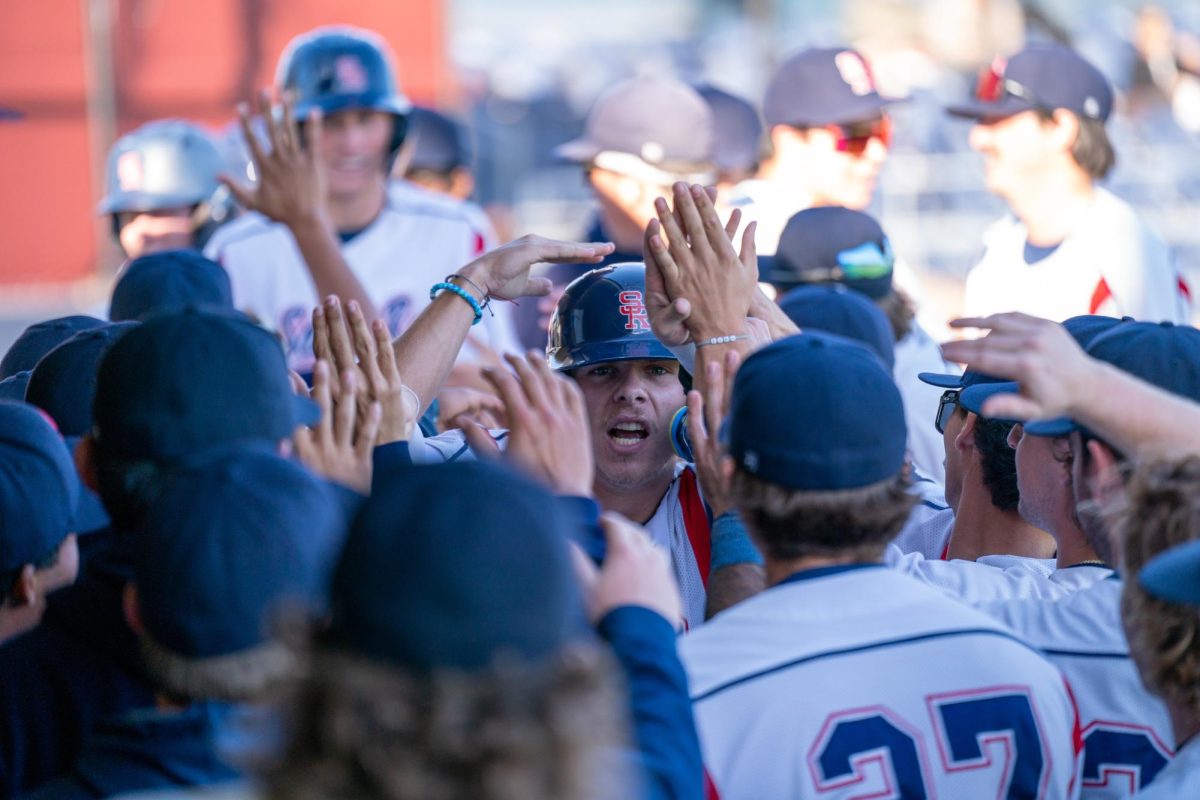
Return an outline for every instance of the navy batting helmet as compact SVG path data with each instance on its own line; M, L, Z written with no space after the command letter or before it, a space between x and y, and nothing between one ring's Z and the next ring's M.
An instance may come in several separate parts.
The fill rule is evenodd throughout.
M114 235L119 233L115 215L121 212L144 212L166 209L196 207L197 248L210 233L232 213L233 205L227 189L217 179L226 166L213 139L200 127L182 120L161 120L148 123L118 139L109 152L106 171L106 192L97 209L98 213L114 215Z
M645 265L639 262L615 264L589 271L568 285L560 299L550 322L547 358L551 368L566 371L596 363L638 359L676 359L675 355L660 342L652 332L644 302L645 286Z
M321 27L296 37L288 45L280 59L275 81L284 89L294 92L297 119L304 121L315 108L327 115L349 109L365 109L387 112L393 116L394 124L389 156L394 158L404 138L411 103L398 89L387 47L382 38L372 32L351 26Z

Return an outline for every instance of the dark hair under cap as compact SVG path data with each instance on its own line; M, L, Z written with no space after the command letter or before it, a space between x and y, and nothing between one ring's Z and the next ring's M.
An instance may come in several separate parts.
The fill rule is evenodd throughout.
M333 620L329 636L334 645L421 672L443 667L473 670L486 668L502 652L537 661L557 653L567 644L588 635L580 595L570 562L567 541L571 531L552 494L501 467L475 462L459 462L444 465L406 467L384 475L354 523L335 574L332 592Z

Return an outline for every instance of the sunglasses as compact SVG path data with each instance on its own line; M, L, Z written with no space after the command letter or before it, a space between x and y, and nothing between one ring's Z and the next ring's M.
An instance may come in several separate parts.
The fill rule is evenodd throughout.
M939 434L944 434L946 424L954 412L959 406L959 400L960 390L947 390L941 395L937 412L935 419L935 428Z
M892 140L892 123L888 116L884 115L876 119L862 122L843 124L834 124L826 127L837 136L836 149L840 152L844 152L857 157L862 156L867 149L872 139L878 139L885 148L890 147Z
M1004 76L1005 62L998 59L981 71L975 87L975 98L980 101L988 103L995 103L1010 95L1025 101L1036 108L1043 109L1047 107L1036 98L1032 90L1020 83Z

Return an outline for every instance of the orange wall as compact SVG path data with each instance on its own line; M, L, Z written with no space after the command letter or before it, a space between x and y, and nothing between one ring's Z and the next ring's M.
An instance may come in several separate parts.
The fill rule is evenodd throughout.
M91 0L92 6L107 3L112 14L111 43L115 132L101 119L88 119L87 54L90 33L84 29L81 0L0 3L0 108L21 111L21 119L0 123L0 284L71 281L95 275L98 269L110 268L113 252L92 212L103 188L93 178L102 175L103 151L91 158L92 136L102 150L112 138L152 119L177 115L219 128L232 119L236 103L273 80L276 61L286 42L297 34L321 24L348 23L374 29L386 38L395 53L401 87L412 97L426 101L442 96L450 89L443 51L442 7L438 0L217 0L194 4L171 0Z

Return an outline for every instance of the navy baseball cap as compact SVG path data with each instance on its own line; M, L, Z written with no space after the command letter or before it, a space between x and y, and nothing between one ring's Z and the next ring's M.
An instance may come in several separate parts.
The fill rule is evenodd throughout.
M408 170L427 170L439 173L446 173L458 167L468 166L472 161L470 148L464 128L453 119L435 110L422 107L414 107L409 115L405 146L408 150Z
M723 171L751 170L758 164L761 156L764 127L758 112L747 100L711 85L700 85L695 89L708 105L713 115L714 131L714 160L717 168Z
M836 334L864 344L877 354L890 371L895 363L893 331L886 315L873 303L864 296L839 285L817 285L794 288L778 301L780 308L802 331L815 330Z
M174 461L224 442L250 440L277 442L290 437L298 426L316 424L320 411L310 399L293 393L282 347L272 335L235 311L191 308L153 316L123 336L110 350L100 365L94 402L94 434L98 442L130 457Z
M29 564L37 564L51 555L71 530L72 517L78 499L79 485L72 458L62 439L43 413L29 405L0 401L0 573L6 573Z
M444 667L475 671L489 666L498 653L509 652L534 662L553 655L568 643L587 636L581 596L571 567L567 543L573 531L554 497L541 488L499 466L476 462L459 462L442 465L404 467L388 473L372 493L352 527L333 579L330 639L334 645L422 672Z
M587 118L583 136L557 147L554 154L569 161L592 163L605 154L616 153L634 157L664 171L696 171L710 168L713 157L713 115L702 97L688 85L672 78L646 76L625 80L612 87L598 99Z
M1192 605L1200 605L1200 541L1193 541L1175 547L1157 555L1145 564L1139 574L1139 581L1146 592L1168 602Z
M1086 350L1088 355L1113 366L1163 390L1200 402L1200 330L1190 326L1127 320L1114 322L1110 330L1095 337ZM1038 436L1063 436L1084 428L1069 418L1062 417L1053 419L1027 422L1024 427L1025 432Z
M1015 392L1015 383L973 370L967 369L963 374L920 372L918 377L923 383L945 389L959 389L959 393L958 404L975 414L980 415L983 399L992 396L986 391L995 386L1007 386Z
M741 469L767 482L799 490L818 491L858 488L875 484L898 474L905 464L907 432L901 396L891 376L875 353L861 344L830 334L809 332L779 340L751 355L738 371L732 391L726 437L729 452Z
M24 400L46 411L54 421L63 436L80 437L92 429L92 409L100 363L107 352L122 336L137 326L138 322L120 322L79 332L46 354L31 373Z
M768 85L763 104L763 115L767 126L785 125L808 127L864 121L878 116L886 106L898 100L879 95L869 64L858 51L848 48L814 48L805 50L787 59L777 68Z
M0 379L4 379L22 371L32 370L40 359L52 349L79 331L102 326L107 324L102 320L82 315L74 315L47 320L30 326L16 339L0 362Z
M974 97L966 102L949 106L947 112L956 116L972 118L1002 118L1030 110L1052 111L1061 108L1085 118L1106 121L1112 110L1114 99L1111 85L1101 72L1072 49L1058 44L1038 44L1029 46L1007 60L998 59L983 72L977 84Z
M134 573L142 621L150 638L168 650L182 656L200 659L244 651L270 640L271 613L288 603L310 612L321 608L327 578L344 536L345 520L331 489L298 464L278 456L264 446L233 446L212 451L173 472L152 504L135 548Z
M5 400L23 402L31 374L30 370L25 370L13 374L0 381L0 400Z
M868 214L838 206L823 206L802 210L789 219L782 233L774 256L759 257L760 279L777 286L789 288L797 285L839 283L872 299L880 299L891 293L895 257L888 239L878 222Z
M111 299L109 317L112 321L141 320L154 313L177 310L187 306L198 305L233 308L232 291L229 277L222 266L192 249L178 249L150 254L133 260L127 266L114 287Z

